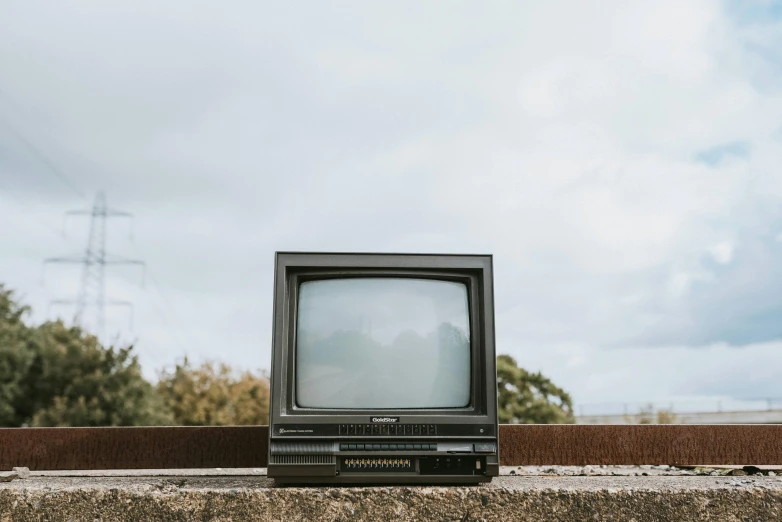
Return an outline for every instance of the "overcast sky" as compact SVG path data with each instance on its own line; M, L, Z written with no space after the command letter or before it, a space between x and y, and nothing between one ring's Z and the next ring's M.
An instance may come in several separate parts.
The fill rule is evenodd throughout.
M50 265L42 279L42 259L85 250L88 220L71 218L62 236L63 212L91 206L97 191L104 189L110 206L136 214L134 224L118 218L109 224L108 247L113 254L144 259L149 268L144 286L138 268L120 267L107 272L107 297L135 302L134 328L125 309L109 311L108 333L135 343L147 376L187 353L193 360L219 359L247 369L269 367L274 250L492 253L495 257L498 352L512 354L525 367L542 371L573 394L576 404L631 401L683 402L782 397L782 4L773 2L650 1L582 2L373 2L9 1L0 6L0 279L34 307L33 322L74 313L71 308L46 306L50 299L76 296L80 268Z

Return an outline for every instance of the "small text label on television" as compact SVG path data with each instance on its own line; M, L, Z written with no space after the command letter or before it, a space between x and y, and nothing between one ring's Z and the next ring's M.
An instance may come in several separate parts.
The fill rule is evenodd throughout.
M371 417L371 422L376 423L399 423L400 421L400 417Z

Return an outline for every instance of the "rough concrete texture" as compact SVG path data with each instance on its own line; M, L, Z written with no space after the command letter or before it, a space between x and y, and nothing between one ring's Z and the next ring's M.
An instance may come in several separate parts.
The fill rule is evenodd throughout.
M29 478L0 484L0 522L49 520L88 521L102 520L221 521L258 520L266 521L331 520L457 521L496 520L608 521L711 520L748 521L782 520L782 478L775 476L694 476L667 469L635 468L658 472L649 475L611 474L613 470L599 467L606 473L583 476L564 476L549 472L557 468L546 468L545 474L521 474L501 476L488 485L473 487L364 487L318 488L277 487L258 470L232 471L217 470L169 472L169 476L122 472L57 474L33 472Z

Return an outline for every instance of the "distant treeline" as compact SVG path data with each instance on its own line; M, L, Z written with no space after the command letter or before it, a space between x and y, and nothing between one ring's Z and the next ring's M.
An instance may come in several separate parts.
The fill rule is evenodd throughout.
M255 425L268 423L269 393L268 379L260 373L234 371L226 364L211 361L195 367L186 359L176 364L173 370L159 370L157 384L145 380L132 346L119 347L103 346L96 337L76 326L68 326L58 320L31 326L25 319L30 309L16 301L12 291L0 283L0 426L130 426L153 425ZM519 367L510 356L502 355L498 358L498 391L500 423L573 423L572 402L570 396L539 373L533 374Z

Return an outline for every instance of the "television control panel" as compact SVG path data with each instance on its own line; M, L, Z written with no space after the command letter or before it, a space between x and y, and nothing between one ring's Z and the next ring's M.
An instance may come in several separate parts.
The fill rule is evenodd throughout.
M327 442L295 441L271 441L269 469L281 483L301 483L301 474L307 474L311 483L331 482L352 483L379 483L394 482L404 478L407 482L430 483L466 483L487 482L498 473L498 449L495 441L453 441L375 440L364 438L364 440L341 440Z
M314 437L318 436L340 438L392 437L396 436L413 437L482 437L491 438L496 436L496 426L491 424L412 424L408 423L392 424L376 424L308 424L304 425L276 424L272 426L272 437Z
M433 424L339 424L339 435L372 435L376 436L399 435L437 435L437 425Z

